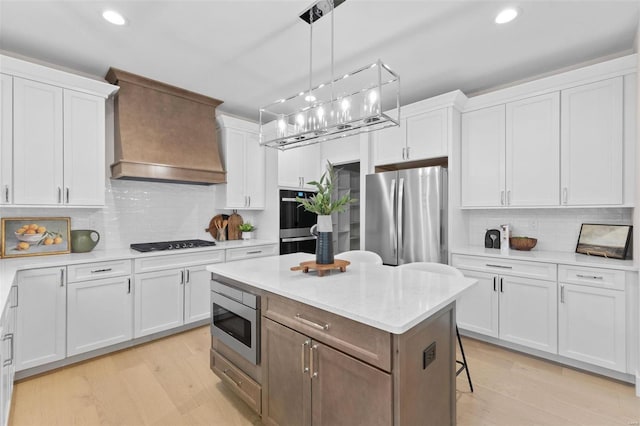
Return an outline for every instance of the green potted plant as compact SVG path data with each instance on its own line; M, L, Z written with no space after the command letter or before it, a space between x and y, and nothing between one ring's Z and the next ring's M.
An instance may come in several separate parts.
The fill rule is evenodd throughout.
M298 197L296 199L304 209L318 215L317 225L311 228L311 232L317 236L316 251L316 263L321 264L330 264L334 262L333 252L332 229L331 213L344 211L348 205L356 200L351 197L349 192L340 197L335 197L334 192L335 192L336 172L331 162L327 161L326 173L323 173L319 181L310 181L309 184L317 188L317 193L307 199L303 199Z
M253 232L256 228L255 226L248 222L246 222L239 225L239 231L243 234L241 235L242 239L248 240L253 238Z

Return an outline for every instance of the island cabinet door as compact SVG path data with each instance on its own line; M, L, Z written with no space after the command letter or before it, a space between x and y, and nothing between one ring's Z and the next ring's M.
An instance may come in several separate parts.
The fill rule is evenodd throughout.
M289 328L263 317L264 321L263 334L263 423L270 425L292 425L307 426L311 424L311 389L309 369L309 349L311 342L310 338Z
M316 426L321 425L330 426L359 424L373 426L377 425L388 426L392 424L392 408L393 396L391 375L316 341L312 341L310 349L310 356L312 424Z

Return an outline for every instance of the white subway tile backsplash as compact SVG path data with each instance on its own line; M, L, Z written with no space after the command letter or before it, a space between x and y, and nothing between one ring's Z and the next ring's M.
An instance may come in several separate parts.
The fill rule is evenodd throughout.
M516 209L494 210L468 210L463 212L467 229L468 245L477 246L482 246L484 242L484 234L487 229L497 229L499 225L507 223L512 225L512 235L533 237L539 239L535 249L553 251L574 252L582 223L625 224L633 224L631 208L600 208L576 209Z

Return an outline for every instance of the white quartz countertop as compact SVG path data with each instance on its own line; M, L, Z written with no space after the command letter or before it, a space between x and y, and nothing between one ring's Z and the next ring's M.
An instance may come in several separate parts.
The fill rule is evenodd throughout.
M315 272L304 273L289 270L301 262L314 259L313 255L301 253L242 260L225 264L214 264L206 267L209 271L263 290L301 302L394 334L401 334L423 321L456 299L467 289L477 282L473 279L456 277L382 265L358 264L349 265L346 272L333 271L324 277L318 277Z
M471 255L514 260L551 263L579 266L603 268L614 269L628 271L638 271L638 266L634 264L634 260L623 260L613 259L576 253L547 251L539 251L534 248L530 251L522 251L510 249L508 254L502 254L499 249L493 249L476 246L468 246L459 248L451 249L451 254Z
M188 249L159 251L142 253L129 249L105 250L95 250L88 253L75 253L59 255L12 258L0 260L0 313L6 302L16 273L21 270L62 266L125 259L133 259L148 257L165 256L178 254L199 253L206 251L216 251L228 249L250 247L272 244L277 244L277 241L251 239L253 240L236 240L220 242L216 242L216 246Z

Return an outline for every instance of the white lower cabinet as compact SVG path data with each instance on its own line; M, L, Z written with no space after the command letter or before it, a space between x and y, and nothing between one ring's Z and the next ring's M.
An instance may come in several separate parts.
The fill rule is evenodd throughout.
M559 290L559 354L564 356L621 372L626 372L625 317L625 291L565 283L561 282Z
M15 298L14 293L15 288L13 286L11 294L0 319L0 333L1 337L0 342L1 346L0 351L0 420L2 425L7 425L9 417L15 370L16 317L16 307L13 299Z
M18 272L18 301L17 334L21 338L17 340L16 361L16 371L22 370L64 359L66 354L66 267L41 268Z
M453 255L452 260L453 266L460 268L466 277L478 279L478 284L465 293L456 303L457 323L460 328L539 350L557 354L557 296L556 265L539 263L530 265L526 262L505 261L487 258ZM529 278L532 276L538 276L545 279Z
M210 296L210 285L211 273L206 270L206 265L197 265L186 269L186 273L184 291L184 320L185 324L204 319L209 318L211 309L209 302Z
M134 337L139 337L177 327L183 324L184 300L184 268L136 274L135 278Z
M133 297L131 280L130 276L125 276L70 283L68 284L67 295L67 357L132 339L133 309Z

